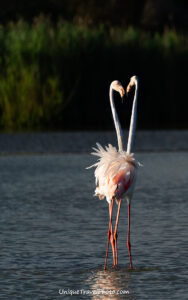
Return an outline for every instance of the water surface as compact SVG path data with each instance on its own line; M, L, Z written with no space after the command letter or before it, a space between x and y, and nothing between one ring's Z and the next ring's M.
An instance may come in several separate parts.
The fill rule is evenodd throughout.
M1 242L0 261L0 278L1 286L0 299L72 299L70 293L79 293L77 299L187 299L188 290L187 285L188 262L187 245L188 239L187 235L188 153L184 151L148 151L142 152L138 150L135 157L145 166L140 168L136 187L131 207L131 232L133 263L133 272L128 269L129 264L128 251L126 247L127 219L127 206L125 201L122 205L120 216L118 244L119 266L116 270L112 269L112 256L110 251L107 271L103 270L107 239L108 219L108 203L93 197L94 187L93 169L85 171L85 167L94 162L95 158L86 153L69 153L17 154L11 153L0 156L1 171L0 176L0 238Z

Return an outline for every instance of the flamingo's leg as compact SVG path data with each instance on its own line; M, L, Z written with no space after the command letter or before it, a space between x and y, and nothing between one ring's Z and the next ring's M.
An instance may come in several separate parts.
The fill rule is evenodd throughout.
M107 248L106 252L106 256L105 260L104 269L106 269L108 255L109 243L111 238L111 234L113 237L112 228L112 218L113 202L114 200L112 199L111 203L109 205L109 224L108 237Z
M115 249L115 263L116 267L118 263L118 259L117 244L117 240L118 236L117 232L118 228L119 217L121 204L122 200L120 199L118 203L117 215L116 220L115 228L114 233Z
M128 226L127 241L127 246L129 253L130 267L131 270L133 267L132 262L131 251L130 236L130 202L128 205Z
M111 217L111 222L110 227L111 225L110 233L111 231L110 239L112 248L113 258L113 265L115 268L115 249L114 238L112 224L112 214ZM113 208L114 198L113 200L112 198L112 210Z

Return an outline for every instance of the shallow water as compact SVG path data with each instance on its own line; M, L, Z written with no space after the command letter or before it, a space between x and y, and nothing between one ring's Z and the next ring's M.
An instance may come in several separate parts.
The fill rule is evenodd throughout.
M120 216L118 244L119 266L116 270L112 269L112 256L110 251L107 271L103 270L107 239L108 219L108 206L106 201L101 201L93 197L94 185L93 171L84 168L94 162L95 158L86 153L77 153L17 155L13 154L0 157L1 170L0 175L0 229L1 250L0 255L0 280L1 284L0 299L72 299L71 292L79 293L77 299L187 299L188 290L187 285L188 262L187 245L188 239L187 232L188 152L138 152L136 158L145 166L139 170L137 183L131 206L131 236L134 271L128 270L129 260L126 245L127 219L127 206L125 201L122 205Z

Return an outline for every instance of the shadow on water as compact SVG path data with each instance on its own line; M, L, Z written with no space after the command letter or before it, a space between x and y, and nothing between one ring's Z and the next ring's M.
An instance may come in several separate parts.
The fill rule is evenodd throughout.
M104 274L108 273L113 273L118 274L118 272L126 273L132 273L147 272L158 271L162 271L162 269L158 267L134 267L133 269L127 268L129 267L125 267L121 265L115 268L111 267L109 267L105 270L104 271L103 266L98 267L94 268L90 268L82 270L77 270L72 273L75 274L81 274L90 273L94 274L99 272L103 272Z

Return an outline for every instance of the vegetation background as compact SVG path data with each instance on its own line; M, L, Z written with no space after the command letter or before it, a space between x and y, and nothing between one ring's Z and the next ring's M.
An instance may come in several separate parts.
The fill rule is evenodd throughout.
M126 86L131 75L138 75L140 80L138 125L139 129L188 128L187 112L188 104L186 92L188 63L188 2L184 0L134 0L130 1L122 0L99 1L95 0L82 1L78 0L54 0L28 1L27 6L23 0L7 0L1 4L0 21L0 131L48 130L73 130L108 129L112 128L110 107L108 101L109 86L112 80L118 79ZM132 101L131 95L126 101L126 105L122 105L118 97L116 103L123 126L128 127Z

